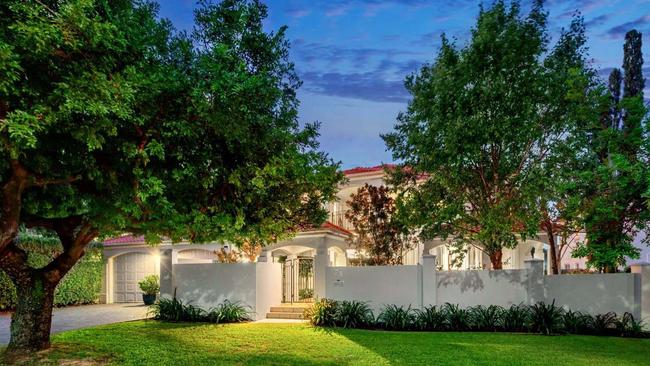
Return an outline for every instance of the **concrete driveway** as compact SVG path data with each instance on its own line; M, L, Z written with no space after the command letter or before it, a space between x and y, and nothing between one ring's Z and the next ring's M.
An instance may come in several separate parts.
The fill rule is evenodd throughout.
M68 330L76 329L100 325L134 320L146 318L148 307L141 304L100 304L96 305L92 305L74 306L55 309L53 313L52 333L56 333ZM0 344L8 344L10 337L10 325L11 319L9 314L0 315Z

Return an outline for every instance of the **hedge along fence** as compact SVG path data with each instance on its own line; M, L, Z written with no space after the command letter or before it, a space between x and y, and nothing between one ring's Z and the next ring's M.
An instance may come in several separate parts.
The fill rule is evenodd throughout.
M101 289L101 285L103 269L103 260L101 244L94 243L89 245L84 256L66 275L58 285L55 291L55 306L61 306L97 303ZM41 268L50 262L52 258L63 251L60 242L55 238L35 233L21 233L19 246L28 253L28 263L35 268ZM0 310L12 310L16 304L16 290L13 284L4 271L0 270Z
M644 331L644 323L634 318L632 314L626 312L620 316L612 312L596 315L567 310L555 305L554 301L549 304L541 302L531 305L513 305L507 308L496 305L480 305L466 308L462 308L455 304L447 303L441 306L428 306L421 309L415 309L408 306L388 305L383 307L377 318L366 302L356 301L338 301L327 299L320 299L314 303L313 307L306 309L304 316L313 326L393 330L402 331L435 331L528 332L547 335L556 334L576 334L633 337L650 337L650 332Z

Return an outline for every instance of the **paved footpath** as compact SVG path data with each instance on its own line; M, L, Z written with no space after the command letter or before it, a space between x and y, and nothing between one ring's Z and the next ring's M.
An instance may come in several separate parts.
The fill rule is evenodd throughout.
M100 325L134 320L146 318L148 307L140 304L100 304L96 305L92 305L74 306L55 309L53 314L52 333L56 333L68 330L76 329ZM11 319L9 314L2 314L0 317L0 345L8 344L10 337L10 323Z

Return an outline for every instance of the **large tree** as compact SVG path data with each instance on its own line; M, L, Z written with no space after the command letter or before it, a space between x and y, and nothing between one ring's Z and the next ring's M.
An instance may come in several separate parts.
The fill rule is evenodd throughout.
M647 229L650 222L650 211L647 206L650 195L650 140L646 129L648 111L643 99L645 82L642 71L643 62L641 33L633 29L625 35L623 70L613 69L610 74L607 87L602 94L598 115L591 119L591 123L584 125L580 135L585 147L580 157L583 162L583 169L578 170L576 190L584 199L582 207L587 237L586 242L573 254L588 257L588 265L607 272L614 272L626 262L626 257L639 258L639 249L634 246L633 241L638 231Z
M375 265L392 265L403 264L405 254L416 245L415 237L408 228L399 221L396 214L397 206L389 188L385 186L376 186L365 184L354 193L346 203L348 207L345 213L345 217L352 225L354 232L348 239L348 243L356 248L364 263Z
M395 159L402 162L403 169L396 169L392 181L401 192L399 197L408 223L420 229L425 239L437 237L450 238L457 247L476 245L489 256L494 269L502 269L502 248L515 248L522 238L537 235L541 216L539 210L540 193L545 179L543 165L552 150L560 144L572 125L573 114L580 99L573 95L582 93L585 37L581 19L576 17L554 47L548 48L547 15L540 1L536 1L527 16L521 16L519 2L513 2L509 7L502 1L496 1L490 9L481 9L467 45L459 49L443 35L441 48L434 62L421 68L418 73L407 78L406 87L412 95L407 111L399 115L395 132L383 136Z
M256 0L225 0L219 3L202 2L195 14L195 29L190 36L175 33L169 22L156 19L156 6L146 2L126 0L103 1L97 0L12 0L0 2L0 186L2 205L0 224L0 266L17 286L18 303L12 316L10 354L48 348L53 293L57 284L84 253L85 246L94 238L126 231L145 235L147 242L156 243L163 237L198 242L256 236L277 237L295 228L297 217L319 222L325 218L324 203L332 197L340 179L336 165L316 148L317 125L298 126L296 90L300 83L289 60L284 28L268 33L262 27L268 9ZM58 236L64 251L42 268L30 268L26 253L15 241L21 226L46 228Z

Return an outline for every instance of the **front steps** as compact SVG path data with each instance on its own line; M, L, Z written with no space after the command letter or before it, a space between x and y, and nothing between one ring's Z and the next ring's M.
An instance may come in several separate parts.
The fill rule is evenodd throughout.
M271 307L270 312L267 313L266 318L269 319L288 319L303 320L303 313L305 309L313 305L309 303L295 303L293 304L283 304L276 306Z

